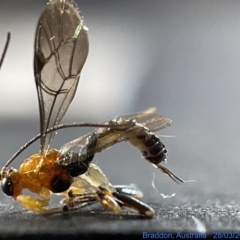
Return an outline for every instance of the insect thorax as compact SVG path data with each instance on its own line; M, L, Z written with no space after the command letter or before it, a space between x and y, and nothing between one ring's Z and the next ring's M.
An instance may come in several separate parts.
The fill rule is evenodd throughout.
M62 192L68 189L73 181L66 171L62 168L56 163L56 159L58 155L58 151L52 148L43 159L40 153L35 154L31 156L24 161L19 168L19 172L21 176L22 189L23 187L33 192L37 193L41 191L42 187L44 187L51 191L55 193Z

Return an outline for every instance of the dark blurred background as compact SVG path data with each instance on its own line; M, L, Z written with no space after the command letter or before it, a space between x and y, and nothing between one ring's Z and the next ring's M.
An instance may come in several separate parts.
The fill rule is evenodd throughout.
M184 0L126 0L122 1L98 0L83 0L77 1L89 30L90 52L82 72L80 84L74 100L63 122L81 121L90 122L103 122L116 116L139 111L152 107L157 107L157 112L172 119L172 126L156 134L173 136L161 138L169 151L169 157L166 166L185 180L197 180L179 186L144 160L138 150L126 143L119 144L108 150L96 155L95 160L113 184L124 184L135 183L145 193L145 201L160 204L164 203L179 204L186 198L188 202L213 203L219 197L227 202L239 200L239 185L240 111L239 107L240 97L240 72L239 68L240 58L240 2L236 0L204 0L200 1ZM39 132L38 104L33 72L33 45L35 30L38 18L47 1L17 0L1 1L0 16L0 50L4 45L7 31L11 31L12 37L5 61L0 72L0 148L2 164L29 139ZM89 129L69 129L59 131L51 147L59 148L65 143L89 131ZM18 167L24 158L39 150L39 141L23 153L12 166ZM158 193L169 195L176 193L175 198L163 199ZM155 176L154 182L159 193L152 188L153 173ZM0 199L6 198L1 192Z

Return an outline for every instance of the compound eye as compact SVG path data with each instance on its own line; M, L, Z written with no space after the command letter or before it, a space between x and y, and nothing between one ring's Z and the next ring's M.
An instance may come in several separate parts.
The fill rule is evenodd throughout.
M4 193L5 194L9 196L13 196L13 183L10 177L4 177L2 181L1 182L1 186L2 190Z

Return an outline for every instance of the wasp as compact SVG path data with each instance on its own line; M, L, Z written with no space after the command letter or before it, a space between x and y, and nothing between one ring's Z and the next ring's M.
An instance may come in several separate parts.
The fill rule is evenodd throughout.
M87 28L79 9L73 0L49 0L39 19L36 30L34 46L34 68L35 82L39 104L40 126L40 133L16 152L2 168L0 176L2 192L11 197L25 208L34 212L43 213L50 213L74 211L99 201L107 209L116 214L122 214L122 209L127 208L149 217L154 216L154 209L139 200L142 194L137 188L129 186L113 186L98 166L92 163L95 154L104 150L119 142L127 141L141 151L143 157L149 162L169 176L178 183L185 182L161 164L167 159L167 151L164 145L153 132L163 129L171 124L171 120L155 113L153 108L143 112L116 117L102 124L80 123L60 124L62 119L73 99L79 82L81 72L87 58L89 47ZM66 144L59 150L49 148L57 130L69 127L82 127L84 126L96 127L93 131ZM9 168L10 163L25 149L40 137L40 151L24 160L18 169ZM62 205L58 207L49 207L50 198L52 194L63 196ZM29 196L21 194L24 188L38 195L38 197ZM5 47L3 58L6 51Z

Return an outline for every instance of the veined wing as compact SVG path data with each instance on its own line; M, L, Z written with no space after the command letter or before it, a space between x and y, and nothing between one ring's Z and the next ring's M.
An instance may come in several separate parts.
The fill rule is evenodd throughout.
M35 40L34 65L35 80L38 96L40 117L41 147L41 153L44 154L48 149L50 143L54 136L54 132L48 134L44 134L47 129L59 124L66 112L75 94L79 80L80 74L88 54L88 40L86 28L81 14L74 1L68 0L50 0L41 15L37 26Z
M70 152L74 149L77 149L81 156L82 150L91 145L93 141L97 142L93 148L92 154L97 153L95 152L100 152L110 147L118 142L124 141L124 135L126 132L130 132L132 127L134 127L131 121L135 121L141 124L146 127L152 132L157 131L166 127L170 125L172 121L168 118L157 114L152 111L147 111L133 114L116 117L115 119L119 128L111 130L111 120L109 123L109 129L105 128L100 128L96 129L89 133L81 137L71 141L63 146L60 150L60 153L58 157L61 161L62 156ZM126 120L130 120L127 127ZM96 140L93 136L97 136ZM120 128L122 124L122 129ZM89 150L88 153L89 155Z
M158 115L160 114L155 113L156 109L154 108L150 108L142 112L126 115L114 118L118 121L121 119L124 120L130 120L135 119L138 123L142 124L151 131L153 132L161 130L171 125L172 121L172 120L164 116Z

